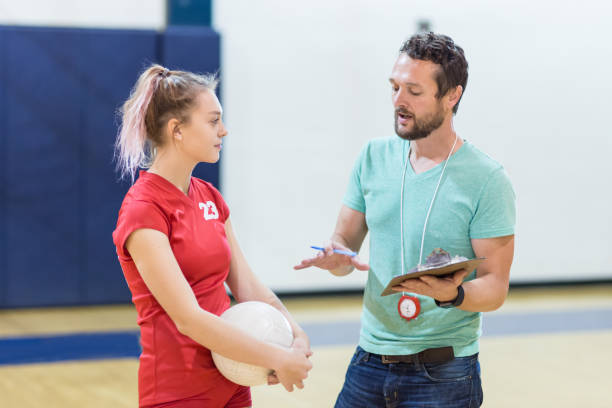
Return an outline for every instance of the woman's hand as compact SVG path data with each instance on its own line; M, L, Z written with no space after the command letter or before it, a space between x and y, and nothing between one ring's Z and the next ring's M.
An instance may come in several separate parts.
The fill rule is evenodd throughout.
M292 346L292 348L303 351L305 356L308 358L314 354L310 348L310 343L308 337L304 331L301 331L296 334ZM280 383L280 382L275 372L274 372L268 376L268 385L274 385Z
M310 348L310 344L309 339L305 332L301 332L294 337L294 340L292 346L294 348L304 351L307 357L308 357L312 356L313 352Z
M274 367L275 372L268 377L268 384L281 382L287 391L292 392L295 386L300 389L304 388L303 381L308 376L308 372L312 368L312 364L308 359L307 353L302 349L291 347L290 349L282 350L279 359L278 367Z

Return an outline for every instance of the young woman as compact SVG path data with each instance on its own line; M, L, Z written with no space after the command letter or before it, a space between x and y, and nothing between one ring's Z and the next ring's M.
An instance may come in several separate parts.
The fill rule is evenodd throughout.
M113 238L121 265L138 313L142 347L139 371L139 403L141 407L214 407L241 408L251 406L250 390L226 380L216 368L211 357L211 350L234 360L272 368L276 373L268 379L270 384L280 382L290 392L294 386L301 388L311 366L308 358L311 354L308 337L292 318L280 301L252 272L236 240L229 217L229 210L220 193L211 184L190 175L198 162L217 163L223 140L227 133L222 121L222 109L214 92L216 85L215 78L182 71L172 71L154 64L140 76L129 99L124 103L121 129L116 143L119 167L123 175L134 179L137 168L145 167L128 192L122 204ZM225 282L238 302L257 300L271 304L286 316L294 331L294 342L289 350L262 342L233 327L217 317L231 305L224 284Z

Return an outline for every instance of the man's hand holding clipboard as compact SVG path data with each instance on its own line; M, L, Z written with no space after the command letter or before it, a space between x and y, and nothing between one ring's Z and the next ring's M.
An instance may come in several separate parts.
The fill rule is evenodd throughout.
M444 277L450 277L457 272L464 270L466 271L461 278L461 281L482 262L486 258L479 258L469 259L462 257L452 257L444 250L437 248L427 258L425 264L414 267L407 273L393 278L389 282L381 294L381 296L385 296L398 293L402 291L401 287L401 283L410 279L416 279L427 275L439 278ZM410 291L408 288L403 290ZM392 289L397 286L397 289Z

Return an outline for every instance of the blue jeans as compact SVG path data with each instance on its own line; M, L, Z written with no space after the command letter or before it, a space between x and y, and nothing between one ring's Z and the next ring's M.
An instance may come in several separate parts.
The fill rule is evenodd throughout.
M347 371L344 385L335 404L335 408L415 408L419 407L452 408L476 408L481 406L483 398L480 376L480 367L477 354L467 357L458 357L451 361L442 363L410 363L382 364L380 355L367 352L358 346Z

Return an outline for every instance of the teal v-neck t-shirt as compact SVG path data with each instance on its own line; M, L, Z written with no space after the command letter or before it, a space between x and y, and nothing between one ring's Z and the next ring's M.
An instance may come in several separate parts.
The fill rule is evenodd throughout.
M359 345L368 352L389 355L413 354L429 348L452 346L456 356L469 356L479 351L478 340L481 334L481 313L468 312L453 308L448 309L437 307L432 297L413 294L420 301L420 312L415 319L407 321L398 314L398 301L401 294L379 296L392 278L401 274L400 201L402 176L408 155L409 143L397 137L370 140L362 150L355 164L343 202L348 207L364 213L370 236L370 266L364 297ZM423 261L436 248L442 248L454 256L475 257L470 240L514 235L515 217L515 195L507 174L501 165L465 140L463 145L450 157L429 217L423 248ZM408 162L405 179L403 207L405 269L409 270L418 264L422 234L427 212L444 165L443 162L426 172L416 174ZM474 279L476 274L474 270L467 279Z

